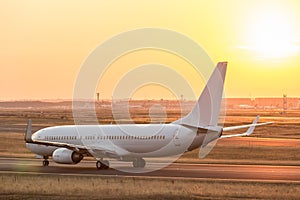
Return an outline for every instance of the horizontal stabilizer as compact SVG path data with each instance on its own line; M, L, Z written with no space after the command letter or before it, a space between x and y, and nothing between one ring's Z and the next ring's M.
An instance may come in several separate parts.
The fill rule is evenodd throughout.
M272 122L261 123L257 124L258 121L260 116L257 116L253 122L253 123L248 125L244 125L228 127L223 128L223 132L235 130L240 129L247 128L249 129L245 132L240 134L236 134L226 135L221 136L221 138L225 138L236 137L248 136L252 134L253 133L256 126L266 125L268 124L272 124Z

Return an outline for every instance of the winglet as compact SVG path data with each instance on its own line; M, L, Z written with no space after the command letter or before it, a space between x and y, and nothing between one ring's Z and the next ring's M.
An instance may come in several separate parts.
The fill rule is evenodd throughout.
M245 135L248 136L252 134L253 133L256 126L250 126L246 132ZM260 115L258 115L254 120L252 124L254 125L255 123L256 125L260 117Z
M32 123L31 119L29 119L27 125L25 136L25 138L24 138L27 144L28 143L32 143L33 142L31 137L32 135Z

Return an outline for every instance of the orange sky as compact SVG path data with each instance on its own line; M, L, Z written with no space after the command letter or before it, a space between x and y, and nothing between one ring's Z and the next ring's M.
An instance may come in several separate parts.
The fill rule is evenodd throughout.
M284 93L291 97L300 97L300 2L296 0L261 0L245 1L233 0L191 1L187 3L183 1L140 1L136 0L128 1L67 1L50 1L27 0L23 1L3 0L0 4L0 23L1 27L0 48L0 100L72 98L75 79L81 65L90 52L103 42L114 35L129 30L146 27L164 28L176 31L190 37L204 48L214 62L223 61L229 62L226 80L226 97L260 97L275 96L280 97ZM116 64L100 82L103 86L100 92L103 98L110 98L112 90L120 75L120 66L148 62L163 63L172 67L178 65L184 66L188 64L174 56L163 53L158 56L158 52L144 51L140 57L138 52L118 60ZM161 91L155 87L142 87L133 94L138 98L171 98L172 94L162 88ZM198 94L202 88L196 84L201 81L198 76L193 77L193 71L179 70L185 78L190 79L194 92ZM137 61L133 60L138 57Z

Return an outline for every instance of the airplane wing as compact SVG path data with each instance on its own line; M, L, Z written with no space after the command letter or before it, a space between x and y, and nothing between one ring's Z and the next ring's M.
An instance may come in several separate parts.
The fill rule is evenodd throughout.
M219 138L223 139L222 138L241 137L244 136L248 136L252 134L256 126L267 125L267 124L271 124L274 122L259 123L259 124L257 123L259 119L260 116L258 115L255 119L252 124L247 125L243 125L237 126L227 127L223 128L223 132L235 130L239 129L248 128L248 130L246 132L239 134L223 135Z

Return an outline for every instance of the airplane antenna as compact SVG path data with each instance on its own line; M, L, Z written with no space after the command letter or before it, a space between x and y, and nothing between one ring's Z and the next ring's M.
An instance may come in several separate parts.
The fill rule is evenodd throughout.
M287 110L287 94L283 94L283 114L285 114Z

